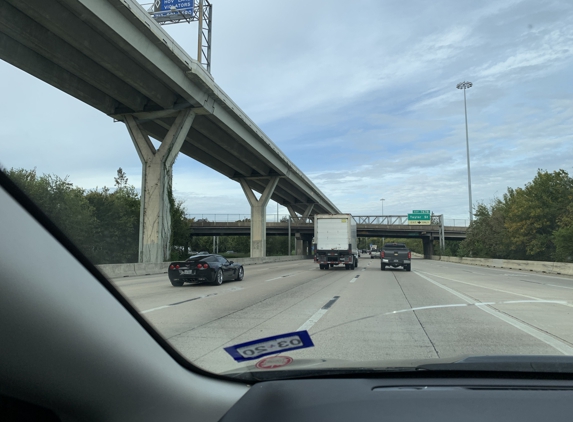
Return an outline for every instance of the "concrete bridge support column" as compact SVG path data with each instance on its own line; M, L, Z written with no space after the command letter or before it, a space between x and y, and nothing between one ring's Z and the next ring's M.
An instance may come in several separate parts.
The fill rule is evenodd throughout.
M148 263L159 263L169 260L171 227L170 206L168 199L168 194L172 181L172 166L196 115L189 110L184 110L179 113L157 151L138 121L132 116L125 116L125 122L142 164L142 179L140 225L139 242L139 262Z
M309 253L308 239L305 244L305 240L299 232L295 232L295 255L305 255ZM286 206L289 212L290 216L296 219L298 218L305 219L309 217L315 204L309 204L301 217L299 217L290 204Z
M423 237L423 243L424 259L432 259L433 253L433 239L430 235L429 237Z
M311 255L311 247L312 237L308 236L304 236L303 241L303 251L302 255L306 255L307 256Z
M273 193L279 180L279 177L272 177L259 199L257 199L245 179L238 179L251 206L251 258L266 257L266 208L271 196Z

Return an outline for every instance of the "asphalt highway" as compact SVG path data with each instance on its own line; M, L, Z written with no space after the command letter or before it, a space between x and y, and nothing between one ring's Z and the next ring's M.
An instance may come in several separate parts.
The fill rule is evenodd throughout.
M380 260L363 256L356 270L346 270L342 267L319 271L318 265L309 260L245 266L244 281L225 282L222 286L200 284L172 287L166 274L112 280L141 313L186 357L202 368L215 372L221 372L239 367L223 349L228 346L292 331L308 330L316 347L288 352L293 359L313 358L361 361L446 358L465 355L517 354L548 355L573 355L573 277L497 269L417 259L413 261L411 273L398 269L380 270Z

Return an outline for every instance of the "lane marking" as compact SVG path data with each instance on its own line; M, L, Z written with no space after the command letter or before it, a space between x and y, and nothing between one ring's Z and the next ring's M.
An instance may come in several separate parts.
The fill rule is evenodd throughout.
M326 303L323 307L308 319L304 324L299 327L296 331L301 331L308 330L319 321L330 308L341 296L334 296L330 301Z
M267 282L277 280L284 278L290 277L301 273L301 271L300 271L298 272L297 272L290 274L283 275L281 276L266 280L264 281Z
M384 316L386 316L401 313L433 309L448 308L457 307L482 306L494 305L509 304L534 303L557 303L561 304L564 301L539 300L521 300L517 301L511 301L489 302L478 302L473 304L469 303L457 304L440 305L436 305L420 307L403 309L404 310L393 311L382 314Z
M549 286L561 288L568 289L572 289L573 291L573 287L562 286L551 284L549 284L539 283L542 284Z
M573 347L559 340L551 335L537 329L503 313L489 306L461 293L454 290L416 271L415 272L416 274L438 287L451 293L469 303L469 304L478 305L477 308L507 323L547 344L565 355L573 355Z
M202 295L189 299L154 308L139 312L142 314L144 314L171 307L190 302L202 299L211 297L216 296L220 293L243 290L243 287L233 287L224 291L213 293Z
M455 282L465 284L484 289L491 290L503 293L505 293L517 296L526 297L530 299L539 300L545 300L538 297L517 293L505 290L493 288L494 287L487 287L472 283L462 281L435 274L419 271L415 271L415 273L422 274L422 273L436 277ZM562 304L565 306L573 307L573 304L566 302Z
M149 313L154 311L170 307L170 305L164 305L166 306L162 306L146 310L141 312L141 314Z
M351 278L350 283L354 283L360 276L361 275L356 275L352 280Z

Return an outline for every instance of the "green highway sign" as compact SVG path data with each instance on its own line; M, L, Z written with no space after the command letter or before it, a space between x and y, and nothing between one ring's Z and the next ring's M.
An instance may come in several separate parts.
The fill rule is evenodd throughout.
M410 214L408 214L408 225L430 225L431 223L431 215L429 211L425 212L423 212L419 210L414 210L414 212Z
M429 214L408 214L408 220L426 220L430 221L431 219L431 215Z
M431 211L429 210L413 210L412 213L415 214L431 214Z

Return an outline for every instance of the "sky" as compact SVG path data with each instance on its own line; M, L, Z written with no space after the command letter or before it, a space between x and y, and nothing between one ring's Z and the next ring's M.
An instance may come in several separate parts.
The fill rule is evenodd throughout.
M216 82L341 211L359 215L380 215L383 202L384 215L404 215L415 209L428 209L449 219L467 219L469 210L463 90L455 89L458 82L471 81L474 86L466 91L471 165L473 204L490 202L511 187L520 187L532 180L538 169L573 171L573 3L569 0L458 1L392 0L323 1L213 0L212 74ZM121 166L134 186L141 187L141 165L125 126L71 97L0 60L1 99L0 164L5 167L24 168L61 176L86 189L112 185L116 170ZM251 211L239 184L181 154L174 165L174 192L189 214L247 214ZM196 23L163 27L193 58L196 53ZM276 213L276 203L270 202L268 214Z

